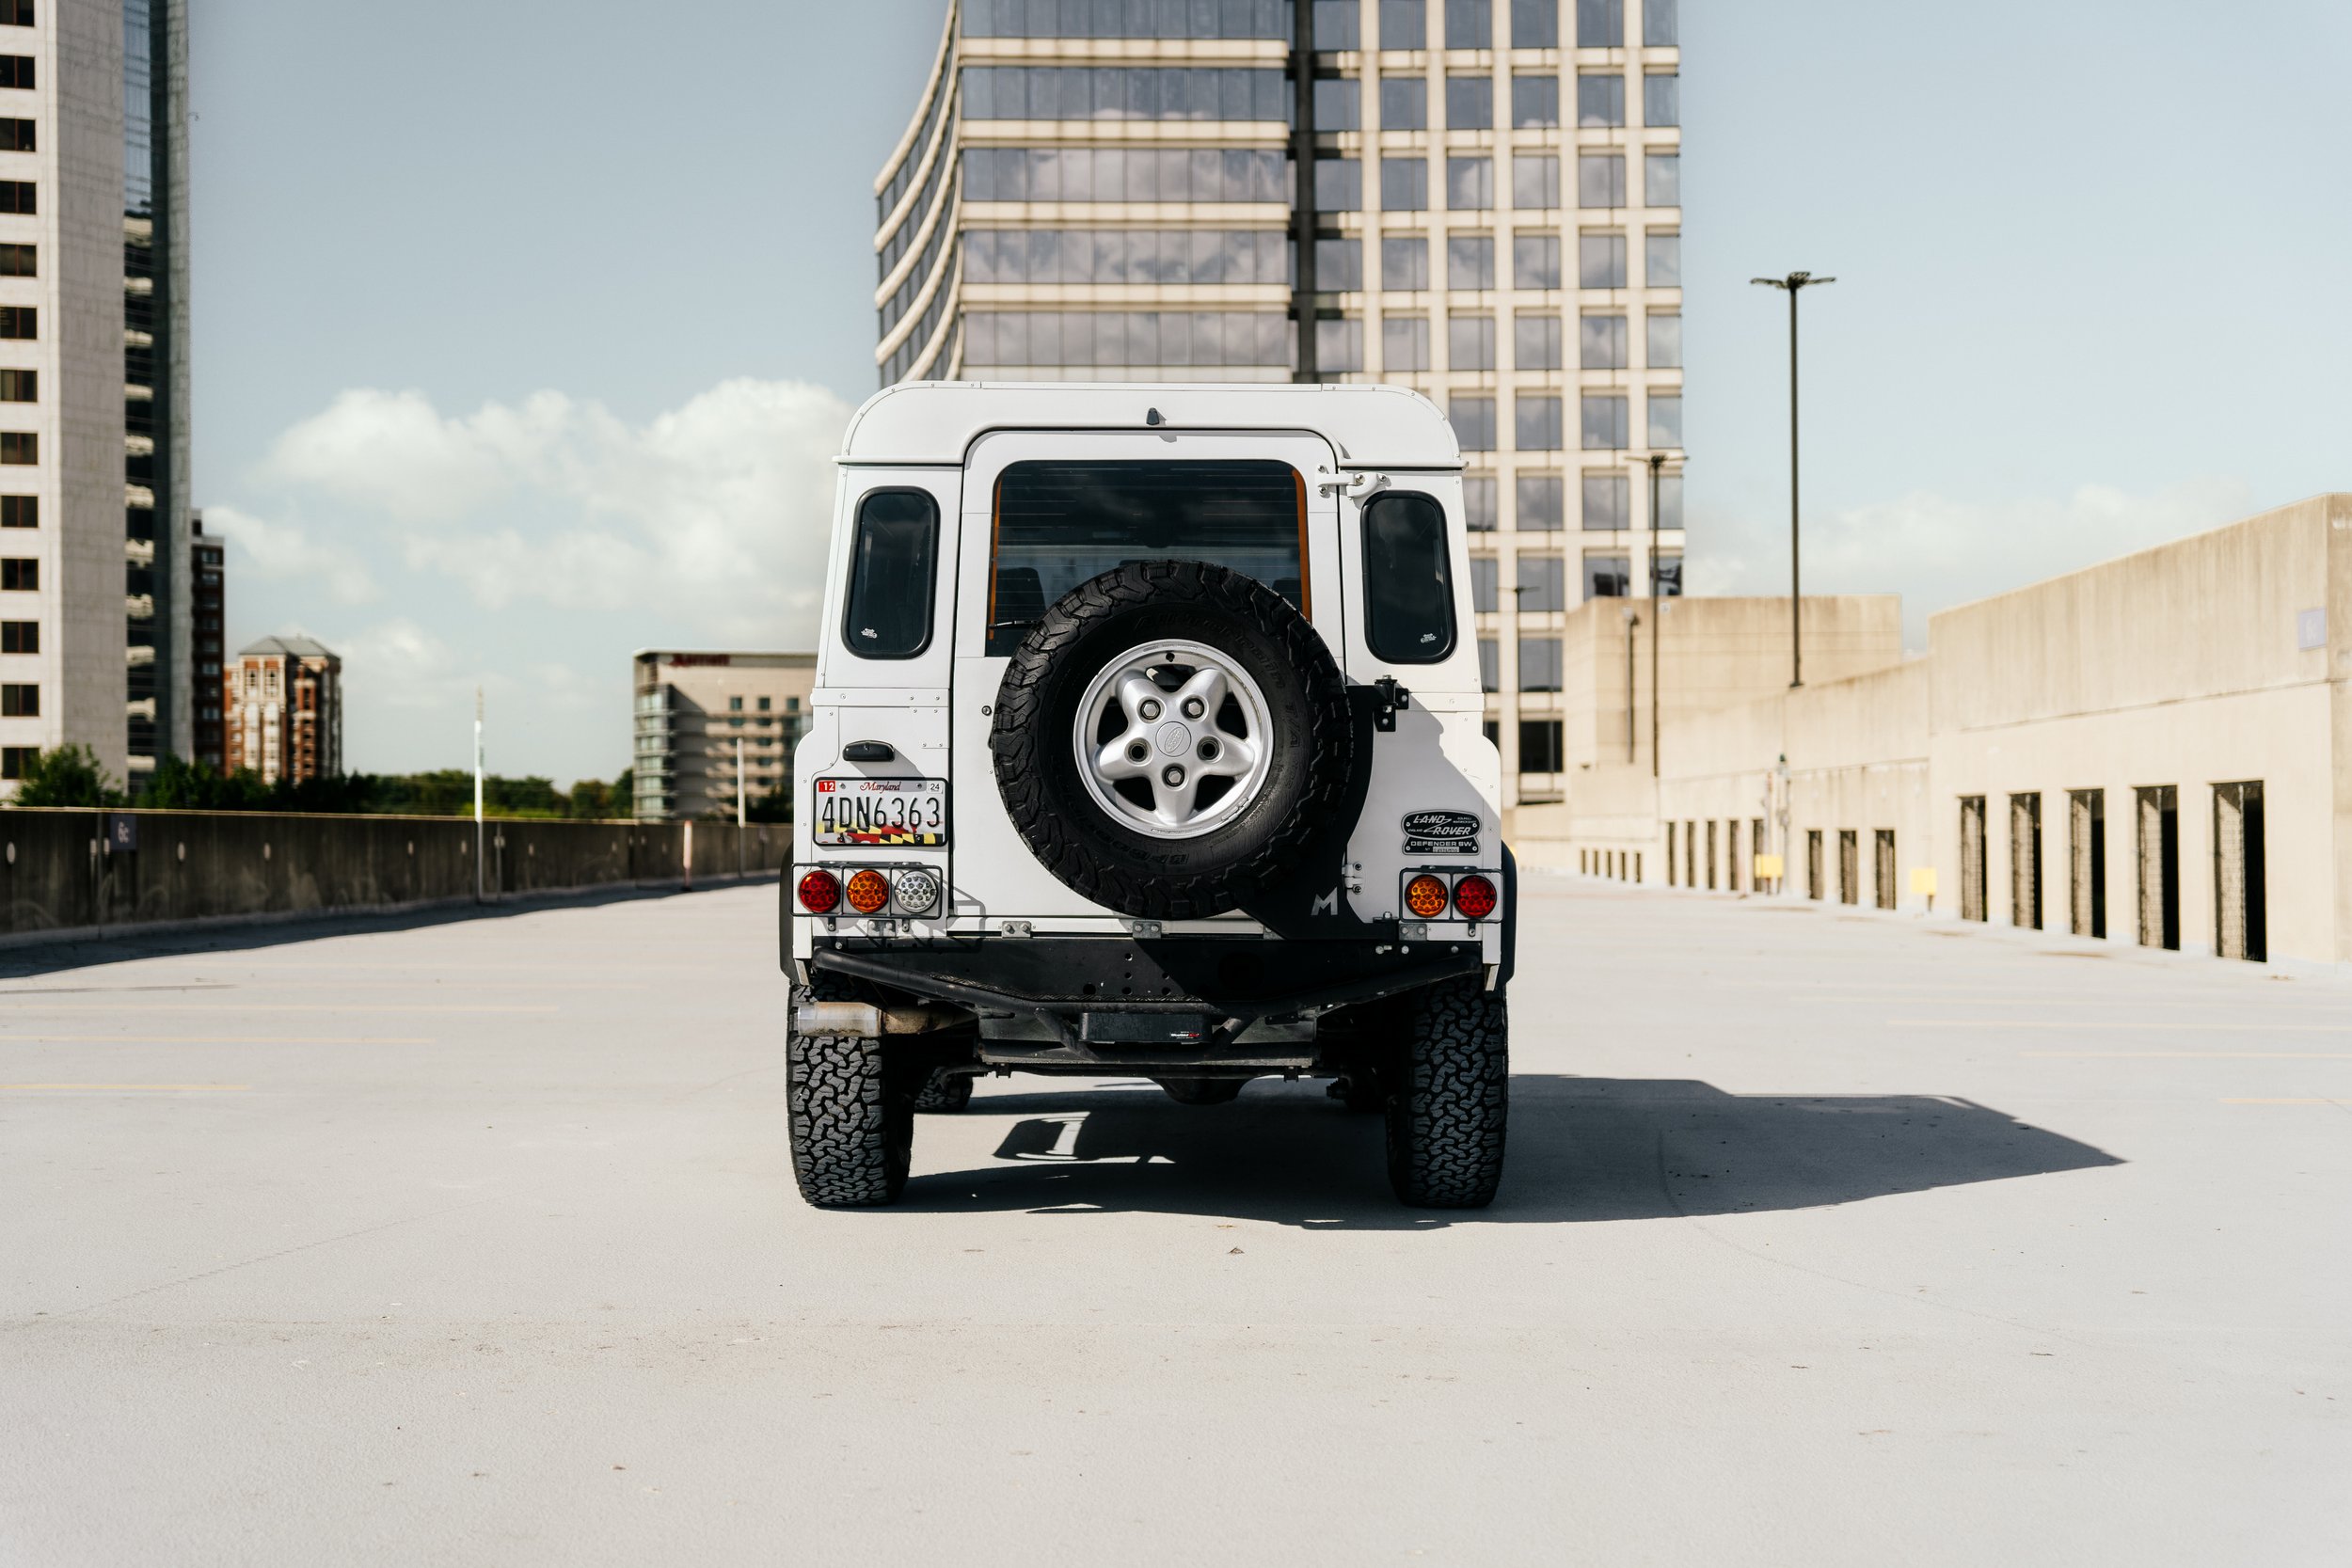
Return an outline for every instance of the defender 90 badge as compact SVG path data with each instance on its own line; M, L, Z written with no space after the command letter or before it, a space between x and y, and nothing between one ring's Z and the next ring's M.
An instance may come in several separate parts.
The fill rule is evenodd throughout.
M1430 810L1406 813L1400 823L1406 836L1403 852L1411 855L1438 855L1475 857L1479 852L1479 817L1473 813L1448 810Z

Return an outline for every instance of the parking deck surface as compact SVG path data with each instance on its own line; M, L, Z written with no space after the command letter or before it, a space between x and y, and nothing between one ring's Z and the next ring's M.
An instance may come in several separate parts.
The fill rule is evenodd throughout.
M1494 1209L1451 1216L1399 1210L1386 1196L1377 1118L1347 1115L1311 1084L1258 1083L1234 1106L1187 1109L1134 1082L988 1081L968 1115L922 1120L907 1202L887 1212L815 1213L792 1193L770 886L445 920L270 928L192 942L0 953L0 1553L14 1563L1299 1562L2336 1563L2352 1558L2352 987L2344 979L1827 909L1531 878L1516 1015L1512 1164Z

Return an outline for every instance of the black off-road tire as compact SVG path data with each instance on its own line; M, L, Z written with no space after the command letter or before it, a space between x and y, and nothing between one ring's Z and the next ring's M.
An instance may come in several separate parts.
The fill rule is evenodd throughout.
M974 1090L974 1077L968 1072L955 1072L944 1068L933 1068L914 1097L912 1109L918 1114L951 1114L963 1111L969 1105Z
M1390 1178L1397 1197L1407 1205L1430 1208L1481 1208L1493 1200L1503 1165L1508 1098L1507 1006L1501 992L1485 990L1480 976L1442 981L1412 996L1410 1023L1387 1103L1387 1148Z
M1093 901L1132 916L1159 919L1202 918L1236 909L1306 858L1328 835L1353 828L1342 819L1356 757L1344 680L1322 638L1288 601L1250 577L1206 562L1162 560L1130 563L1083 583L1056 603L1010 657L994 705L991 743L996 777L1009 817L1029 848L1058 879ZM1094 800L1080 778L1072 740L1079 704L1092 679L1118 655L1162 638L1205 643L1222 650L1250 673L1270 708L1272 768L1255 800L1230 821L1197 838L1150 838L1120 824Z
M900 1196L910 1169L914 1090L909 1072L892 1062L884 1040L850 1036L803 1036L794 1026L788 1033L787 1096L790 1143L796 1181L805 1201L818 1208L876 1207L892 1203ZM851 1000L855 994L843 981L819 972L812 988L794 988L794 1010L803 1000Z

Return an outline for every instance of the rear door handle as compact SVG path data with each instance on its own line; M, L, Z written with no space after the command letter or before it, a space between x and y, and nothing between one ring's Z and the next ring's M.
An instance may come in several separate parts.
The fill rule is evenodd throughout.
M842 753L844 760L856 763L886 762L896 759L895 750L887 743L870 740L850 742L844 747Z

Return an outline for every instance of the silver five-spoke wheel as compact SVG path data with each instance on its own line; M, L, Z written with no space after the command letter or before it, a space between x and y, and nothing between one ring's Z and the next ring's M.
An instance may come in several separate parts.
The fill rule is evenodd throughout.
M1189 838L1209 832L1243 813L1263 785L1271 758L1271 720L1265 698L1255 681L1229 655L1200 642L1168 641L1137 646L1111 660L1090 682L1078 706L1073 739L1079 774L1094 800L1116 819L1139 832L1160 838Z

